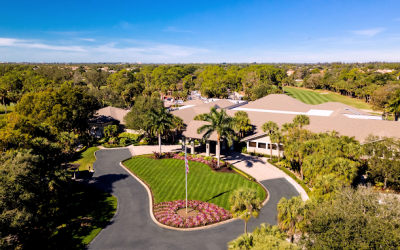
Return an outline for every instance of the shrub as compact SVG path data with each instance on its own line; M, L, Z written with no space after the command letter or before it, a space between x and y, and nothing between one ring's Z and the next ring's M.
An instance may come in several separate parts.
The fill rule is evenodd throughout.
M161 154L157 152L153 151L154 158L157 159L161 159L162 158L162 154Z
M141 136L140 134L134 134L126 132L121 133L118 137L121 138L127 138L130 142L134 142L138 141Z
M119 142L120 145L124 146L128 145L128 141L129 142L128 138L121 138Z
M205 159L203 160L211 161L212 159L212 157L211 156L207 156L203 158Z
M165 158L173 158L175 155L176 154L171 152L167 152L163 155L165 155Z

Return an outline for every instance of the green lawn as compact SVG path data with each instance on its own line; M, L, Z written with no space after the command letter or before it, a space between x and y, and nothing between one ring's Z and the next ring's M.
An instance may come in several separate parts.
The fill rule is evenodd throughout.
M5 109L4 105L0 105L0 120L3 120L5 117ZM10 106L7 106L7 114L13 111L14 111L14 107L15 107L14 103L11 103Z
M89 170L89 165L93 170L93 164L96 160L94 153L96 151L100 149L97 147L92 147L88 148L79 153L78 152L77 160L71 163L81 163L79 170L82 171Z
M232 192L240 187L248 187L257 189L260 199L264 199L266 194L263 188L257 183L249 181L239 174L231 173L221 173L213 172L206 164L190 161L189 162L190 171L188 175L188 200L200 200L210 202L229 210L230 209L229 198ZM156 160L144 157L136 157L123 163L132 171L136 174L150 186L153 192L155 203L166 201L171 201L181 199L185 199L185 169L183 160L171 159Z
M60 213L63 215L60 221L60 226L55 230L50 238L42 243L46 245L40 249L85 249L86 245L90 243L97 234L105 227L115 214L117 207L117 198L109 194L96 189L85 186L80 184L74 183L71 191L71 195L68 199L68 206L60 208ZM91 220L89 224L82 225L82 221L78 220L83 218Z
M340 94L324 90L314 90L304 89L292 87L285 87L284 89L286 94L299 100L305 103L314 105L323 103L328 102L339 102L356 108L363 109L372 110L372 107L368 104L361 100L340 95ZM320 94L322 93L328 93L326 94Z

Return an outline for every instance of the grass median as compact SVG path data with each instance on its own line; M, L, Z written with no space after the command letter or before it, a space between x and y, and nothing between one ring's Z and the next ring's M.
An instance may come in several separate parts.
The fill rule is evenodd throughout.
M259 198L264 200L266 196L264 188L257 183L248 180L239 174L233 173L218 173L211 170L210 167L202 163L189 161L189 165L190 171L188 175L188 200L199 200L209 202L215 204L228 210L230 210L229 197L233 191L241 187L257 188ZM149 185L154 195L155 203L174 200L185 199L185 165L183 160L169 159L158 160L145 157L136 157L124 162L127 167Z

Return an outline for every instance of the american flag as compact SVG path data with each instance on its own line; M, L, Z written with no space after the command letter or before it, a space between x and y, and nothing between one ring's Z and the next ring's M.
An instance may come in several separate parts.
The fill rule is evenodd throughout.
M186 147L185 149L185 162L186 174L190 173L189 172L189 168L186 152Z

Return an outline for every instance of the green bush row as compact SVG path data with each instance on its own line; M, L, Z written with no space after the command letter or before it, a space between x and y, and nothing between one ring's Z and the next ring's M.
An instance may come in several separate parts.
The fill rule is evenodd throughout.
M272 162L269 160L268 160L271 164L283 171L293 179L299 184L301 185L301 186L306 192L310 197L311 193L311 190L307 187L303 181L297 178L292 172L288 170L284 167L283 167L276 165L274 161Z
M252 181L256 181L256 179L248 174L235 167L231 164L230 163L230 167L235 171L247 179Z

